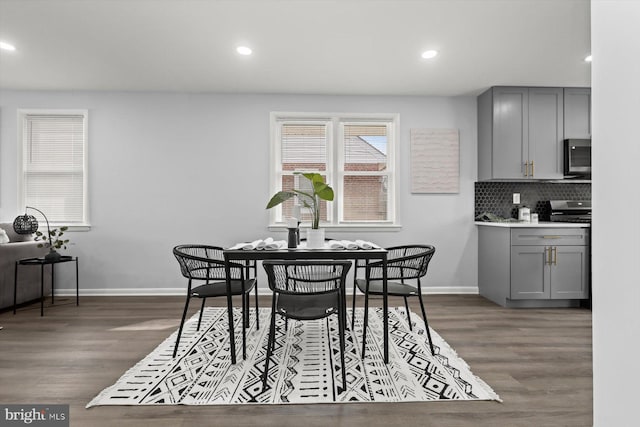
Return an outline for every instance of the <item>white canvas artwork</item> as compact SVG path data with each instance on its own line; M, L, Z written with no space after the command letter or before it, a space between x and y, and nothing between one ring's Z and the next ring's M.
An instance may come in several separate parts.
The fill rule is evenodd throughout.
M410 129L411 147L411 193L459 193L459 133L457 129Z

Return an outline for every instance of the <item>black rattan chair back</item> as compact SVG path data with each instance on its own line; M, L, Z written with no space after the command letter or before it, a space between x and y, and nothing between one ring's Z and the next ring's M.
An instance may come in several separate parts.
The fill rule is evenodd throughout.
M426 311L423 300L421 280L426 274L430 263L435 253L435 247L431 245L424 245L415 244L411 245L396 246L387 248L387 261L386 265L387 279L387 295L403 297L410 331L412 328L411 314L408 303L408 297L418 297L429 343L432 354L435 355L435 351L431 337ZM383 286L383 262L375 262L364 265L358 264L358 268L365 268L365 278L358 278L354 273L354 281L352 303L353 310L351 323L353 328L355 321L355 307L356 287L365 294L365 306L363 323L362 358L365 354L368 317L368 301L370 295L384 295Z
M189 244L187 245L180 245L173 248L173 253L179 263L182 275L186 278L196 280L226 280L225 266L223 254L223 248L215 246L203 245ZM231 270L232 278L236 279L240 279L241 273L237 270L243 266L235 264Z
M347 273L351 266L351 262L335 261L289 261L285 262L273 261L264 261L263 266L267 274L270 289L275 292L285 294L299 294L316 295L327 293L337 292L344 283Z
M435 247L431 245L408 245L387 248L388 252L387 257L387 278L390 280L403 280L417 279L426 275L430 261L435 253ZM383 275L382 269L379 263L370 264L370 280L380 280Z
M227 285L227 272L222 247L208 245L188 244L175 246L172 251L179 264L181 273L188 281L186 301L172 357L176 357L191 297L200 298L202 301L197 328L199 330L205 306L206 299L212 297L227 297L227 308L231 316L233 308L231 304L233 295L242 295L243 325L243 358L246 354L245 337L245 330L249 322L249 315L248 311L250 291L255 288L256 314L256 327L259 328L258 313L258 297L256 281L256 270L255 263L242 265L234 263L229 265L230 283ZM194 281L205 282L197 286Z

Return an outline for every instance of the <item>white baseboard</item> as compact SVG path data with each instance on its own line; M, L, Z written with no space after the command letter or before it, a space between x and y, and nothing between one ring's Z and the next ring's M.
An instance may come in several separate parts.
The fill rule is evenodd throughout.
M185 288L120 288L98 289L84 289L80 288L80 296L185 296ZM436 294L479 294L478 287L471 287L459 286L457 287L431 287L423 289L423 295ZM68 288L66 289L56 289L55 296L75 296L76 292L76 288ZM269 289L258 289L259 295L272 295ZM351 289L349 286L346 294L351 294Z
M479 290L478 287L472 287L458 286L456 287L435 287L423 288L423 294L474 294L479 294Z
M80 296L185 296L186 288L120 288L98 289L79 289ZM56 287L55 294L57 296L75 296L76 292L76 288L58 289Z

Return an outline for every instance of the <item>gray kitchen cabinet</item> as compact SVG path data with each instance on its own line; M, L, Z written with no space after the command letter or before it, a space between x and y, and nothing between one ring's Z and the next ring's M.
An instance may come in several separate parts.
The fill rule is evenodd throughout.
M563 117L564 113L563 104L564 90L560 88L492 87L478 97L478 176L479 180L496 179L561 179L563 175L562 163Z
M502 306L511 307L546 307L578 305L580 300L589 298L589 230L585 228L527 228L489 227L479 226L479 286L480 294Z
M591 138L591 88L564 88L564 138L579 138L577 139Z
M510 298L514 300L523 299L588 299L588 282L587 278L588 270L588 252L586 246L548 246L511 246L511 283Z

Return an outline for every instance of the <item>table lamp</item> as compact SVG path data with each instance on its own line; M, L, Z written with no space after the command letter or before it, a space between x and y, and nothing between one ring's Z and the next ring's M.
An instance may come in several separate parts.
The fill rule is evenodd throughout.
M36 232L39 225L37 219L33 216L26 213L26 209L31 209L36 211L40 213L44 217L47 224L47 228L49 237L50 237L50 229L49 222L45 214L41 211L39 209L28 206L26 206L24 215L16 217L13 223L13 227L15 232L22 235L27 234L32 234Z

